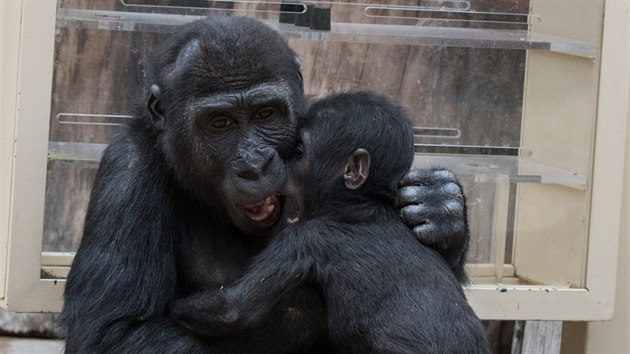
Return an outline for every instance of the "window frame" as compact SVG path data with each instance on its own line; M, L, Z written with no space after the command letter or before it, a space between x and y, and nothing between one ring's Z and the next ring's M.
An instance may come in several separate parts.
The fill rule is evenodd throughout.
M42 269L63 276L72 262L72 253L42 253L42 245L51 90L54 54L56 1L24 1L2 2L0 9L2 23L0 42L2 46L0 100L2 111L1 175L0 264L0 305L14 311L35 312L60 312L65 279L40 279ZM585 287L578 289L560 286L510 285L470 285L466 290L467 298L481 319L562 320L606 320L612 317L614 300L618 241L620 229L623 179L626 137L630 92L629 81L618 78L629 77L628 60L628 2L594 0L593 4L603 7L603 39L599 58L583 60L599 60L601 65L593 82L593 90L599 88L595 105L597 113L592 173L590 177L591 199L589 213L590 221L583 226L588 229L588 239L585 248ZM532 0L533 6L542 0ZM526 96L525 111L528 104Z

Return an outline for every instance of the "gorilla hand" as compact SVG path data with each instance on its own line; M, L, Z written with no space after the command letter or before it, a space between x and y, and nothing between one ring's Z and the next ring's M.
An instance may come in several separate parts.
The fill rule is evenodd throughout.
M437 250L445 259L459 280L465 284L468 280L464 268L469 240L469 231L467 217L465 196L461 186L453 173L444 169L416 169L408 172L401 180L399 186L398 205L402 219L411 229L420 242Z
M175 319L180 325L196 333L212 337L221 337L230 335L239 330L235 313L231 307L229 301L223 295L221 291L212 292L206 291L176 301L171 311L171 317Z

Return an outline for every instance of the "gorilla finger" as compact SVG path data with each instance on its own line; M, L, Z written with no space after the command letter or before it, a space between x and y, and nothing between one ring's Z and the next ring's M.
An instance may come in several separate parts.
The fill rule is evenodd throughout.
M463 191L461 187L457 184L453 182L448 183L442 187L442 192L452 196L454 196L459 198L463 198Z
M435 225L431 223L424 223L414 227L412 230L416 238L423 244L427 246L435 246L439 241L435 236L436 232Z
M461 204L464 199L464 194L461 187L457 183L451 182L441 187L421 186L409 186L401 187L398 191L398 207L402 207L411 204L423 204L428 201L431 201L431 204L439 205L444 203L449 199L456 198Z
M464 196L458 185L452 183L442 188L435 188L415 186L407 186L400 189L399 190L397 198L398 207L401 208L412 204L423 205L427 207L434 206L438 207L449 204L449 207L454 209L459 208L464 209ZM445 211L450 212L450 210Z
M448 170L444 169L433 169L431 174L431 178L435 180L449 182L456 182L457 178L454 173Z
M400 189L398 195L398 203L399 207L403 207L412 204L424 204L424 197L427 195L425 187L415 186L407 186Z
M442 209L443 210L452 218L456 219L460 219L463 217L464 213L464 206L463 204L459 202L454 200L450 200L443 204Z
M399 183L399 187L410 186L422 186L424 182L426 182L430 174L430 171L425 169L412 169L403 176Z
M428 186L438 184L445 184L450 182L459 183L454 173L448 170L439 168L434 168L432 169L414 169L409 171L401 180L399 184L401 187L413 185L420 186Z
M425 217L426 213L426 208L422 205L412 204L400 209L400 213L403 220L408 226L415 226L419 224L427 222Z

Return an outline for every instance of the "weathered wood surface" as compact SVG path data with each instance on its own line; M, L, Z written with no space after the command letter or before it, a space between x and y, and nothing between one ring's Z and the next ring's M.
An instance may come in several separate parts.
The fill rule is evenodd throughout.
M562 321L525 321L523 333L522 345L520 353L525 354L560 354L562 334Z
M376 90L396 98L406 105L418 126L457 128L462 132L459 139L425 138L423 142L465 144L518 146L519 141L524 59L524 51L309 41L290 39L289 43L302 58L306 92L317 97L342 90L361 89ZM138 94L143 73L142 67L148 53L165 34L66 28L59 28L57 34L50 137L51 141L107 143L115 131L113 127L59 124L54 117L59 113L128 114L130 105ZM44 244L44 251L73 251L78 247L84 216L95 171L94 165L73 162L63 163L50 164L47 185ZM469 200L472 233L470 261L487 263L492 239L488 228L494 199L492 185L463 180ZM92 8L104 10L128 10L118 1L63 0L59 6L71 8ZM520 1L492 1L472 1L474 7L482 10L525 11L527 7ZM333 12L334 21L364 20L361 13ZM159 4L194 5L200 2L164 1Z

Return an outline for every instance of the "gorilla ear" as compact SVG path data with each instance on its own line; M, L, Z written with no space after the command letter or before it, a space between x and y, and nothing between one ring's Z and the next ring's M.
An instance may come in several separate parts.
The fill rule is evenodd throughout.
M152 118L153 123L159 130L163 129L164 124L164 120L163 113L159 105L159 99L161 95L161 89L159 85L153 84L150 88L150 92L147 104L147 108Z
M368 151L362 148L359 148L349 155L346 161L345 171L343 176L345 185L349 190L355 190L361 187L364 183L369 175L370 161L370 155Z
M303 84L303 76L301 72L301 62L300 58L296 55L293 59L297 67L297 71L296 73L299 79L301 84Z

